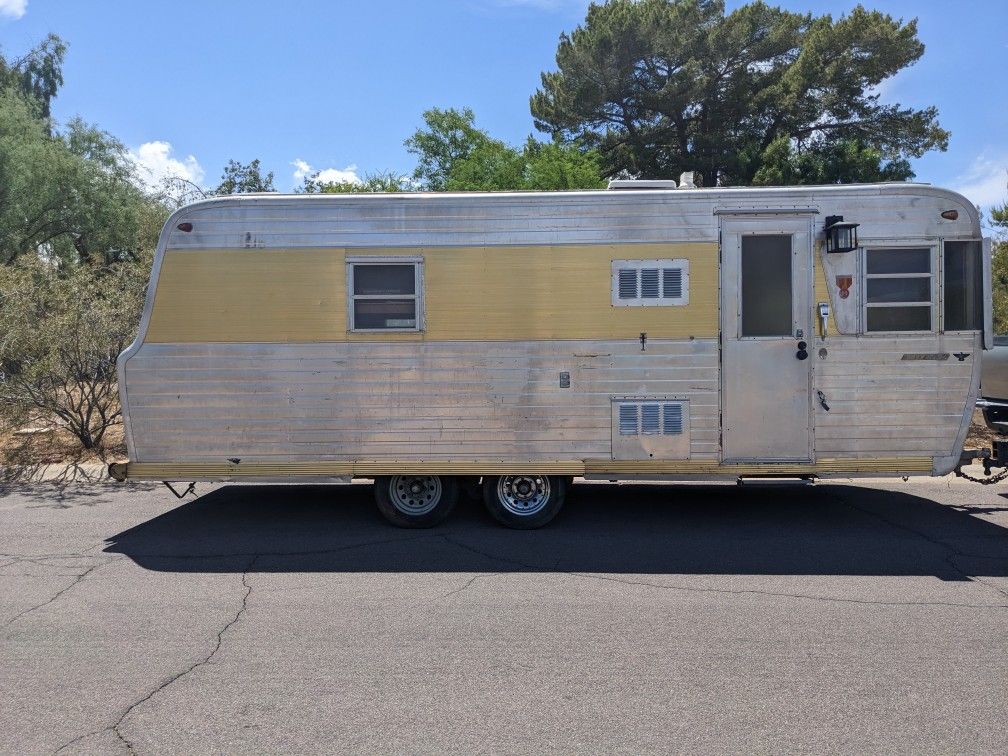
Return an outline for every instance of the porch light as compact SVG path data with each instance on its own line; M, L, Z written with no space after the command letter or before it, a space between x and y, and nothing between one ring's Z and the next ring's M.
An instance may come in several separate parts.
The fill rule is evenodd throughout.
M827 253L840 252L847 252L856 249L858 245L856 229L860 224L851 222L844 222L843 216L827 216L825 220L825 231L826 249Z

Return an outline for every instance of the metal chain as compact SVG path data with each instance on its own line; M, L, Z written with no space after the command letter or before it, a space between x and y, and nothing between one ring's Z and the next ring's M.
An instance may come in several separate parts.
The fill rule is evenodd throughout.
M982 485L989 485L997 483L1006 478L1008 478L1008 467L1003 471L992 476L981 478L974 477L963 472L961 468L958 467L954 470L956 475L970 481L978 483Z

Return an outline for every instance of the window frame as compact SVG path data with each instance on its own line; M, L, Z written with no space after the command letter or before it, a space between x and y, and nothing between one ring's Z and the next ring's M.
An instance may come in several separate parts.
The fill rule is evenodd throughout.
M346 261L347 332L376 334L387 333L416 333L425 331L424 283L424 260L422 256L414 255L410 256L347 256ZM361 265L412 265L414 269L414 293L410 295L358 295L354 293L354 268ZM358 300L413 300L415 304L416 325L412 327L378 328L358 328L355 323L354 304Z
M685 258L660 258L658 259L612 259L611 264L611 304L616 307L688 306L689 302L689 260ZM641 270L658 268L659 293L664 295L664 271L668 269L679 269L681 277L681 295L677 297L668 297L664 296L645 298L641 295ZM619 297L619 272L626 269L636 270L636 297L623 299Z
M934 334L939 332L941 316L938 284L941 273L939 255L940 245L933 239L903 239L899 240L875 240L868 242L862 240L859 246L861 251L860 270L860 284L863 294L860 307L861 326L860 331L863 335L871 337L876 336L885 337ZM928 302L884 302L870 303L868 295L868 281L879 279L906 279L908 278L926 278L930 281ZM929 308L929 328L920 330L868 330L868 310L877 307ZM868 257L870 252L902 251L916 249L928 251L929 273L902 273L868 274Z

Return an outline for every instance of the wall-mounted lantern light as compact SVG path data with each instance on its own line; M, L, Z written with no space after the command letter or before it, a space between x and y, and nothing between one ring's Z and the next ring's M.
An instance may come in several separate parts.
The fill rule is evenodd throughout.
M843 216L827 216L825 220L825 233L826 249L827 253L840 252L847 252L856 249L858 245L856 229L860 224L851 222L844 222Z

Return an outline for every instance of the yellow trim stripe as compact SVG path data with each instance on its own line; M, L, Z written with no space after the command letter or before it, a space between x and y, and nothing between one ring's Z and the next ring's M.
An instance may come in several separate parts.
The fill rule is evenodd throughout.
M695 476L826 475L874 473L929 473L934 469L931 457L881 457L860 459L824 459L814 463L767 463L725 464L703 461L616 461L612 460L552 461L513 460L509 461L362 461L268 463L264 462L222 463L127 463L125 476L130 479L173 480L256 478L329 478L346 476L371 477L379 475L410 474L490 475L529 472L558 475L672 475Z

